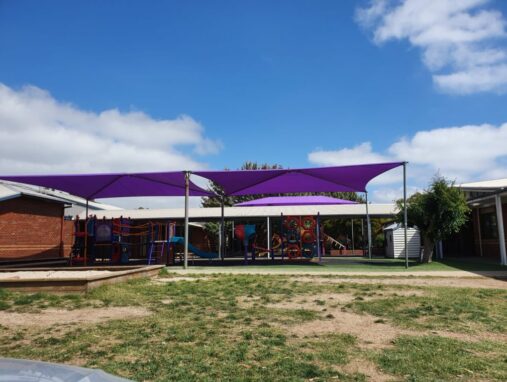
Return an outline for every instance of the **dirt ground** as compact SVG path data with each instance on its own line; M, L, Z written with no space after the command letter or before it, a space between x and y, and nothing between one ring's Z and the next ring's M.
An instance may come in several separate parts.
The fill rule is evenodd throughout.
M507 279L498 279L483 277L464 278L448 277L409 277L377 278L372 276L368 277L312 277L291 277L291 281L322 283L346 283L369 284L398 285L423 286L457 287L499 289L507 289Z
M94 277L110 275L113 272L106 270L88 270L72 271L53 270L49 271L24 271L0 272L0 281L13 280L49 280L72 279L86 279Z
M55 325L84 323L88 323L92 324L117 319L123 319L148 316L152 313L145 308L137 307L106 307L102 308L87 308L71 310L55 309L48 309L35 313L23 313L0 311L0 325L8 328L25 327L49 327Z

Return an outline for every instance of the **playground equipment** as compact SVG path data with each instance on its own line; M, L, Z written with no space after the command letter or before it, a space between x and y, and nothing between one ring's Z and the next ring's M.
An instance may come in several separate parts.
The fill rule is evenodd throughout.
M130 218L100 219L94 216L88 219L87 224L77 217L75 221L74 242L70 260L72 264L128 264L133 258L142 262L144 258L148 264L169 263L175 261L169 245L171 239L175 232L175 222L150 222L135 224ZM85 230L84 224L88 225Z
M261 257L267 255L271 253L273 256L273 253L278 251L282 244L282 239L279 234L274 233L271 237L271 248L269 248L265 247L260 244L259 243L259 239L260 235L255 235L254 242L253 241L252 247L256 252L257 256Z
M333 246L334 246L339 249L346 249L346 246L337 240L322 231L321 233L322 239L328 242Z
M293 259L302 257L307 258L311 258L318 255L318 238L319 236L317 220L312 216L287 216L283 217L282 226L283 231L282 234L282 260L285 254L286 254L289 259Z
M189 250L196 255L202 258L211 259L218 258L219 256L217 253L207 252L201 250L193 245L189 243L188 246ZM174 236L170 238L170 244L175 244L184 245L184 237Z
M248 251L249 243L255 236L256 226L251 224L244 225L239 225L235 226L234 230L234 234L236 238L242 241L244 246L244 258L245 264L248 260ZM252 260L256 259L255 258L255 252L253 249L252 254Z

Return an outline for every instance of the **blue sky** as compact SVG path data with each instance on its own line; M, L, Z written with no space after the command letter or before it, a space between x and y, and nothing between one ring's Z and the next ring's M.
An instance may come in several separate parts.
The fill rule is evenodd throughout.
M506 176L505 161L507 153L498 147L475 159L452 146L459 145L473 151L474 136L487 136L482 144L495 143L507 136L507 75L505 29L507 3L502 1L454 0L450 9L441 9L442 0L424 2L432 21L418 25L411 16L422 1L230 1L205 1L0 1L0 82L3 86L0 134L22 147L5 149L0 159L1 172L120 171L191 167L236 168L246 160L275 163L293 167L353 163L364 161L407 159L414 167L410 181L411 187L421 187L436 170L459 181ZM388 200L400 186L388 178L376 185L378 201ZM451 40L445 28L450 25L467 34ZM105 139L112 144L99 152L93 139ZM31 114L29 121L15 113L10 103L24 106L18 113ZM23 123L33 126L18 137L13 135ZM24 148L21 140L28 134L34 138ZM469 172L462 160L474 159ZM152 135L154 152L147 155ZM439 82L441 74L452 82ZM74 135L79 143L68 144ZM68 156L61 144L74 153ZM462 20L463 26L456 26L455 20Z

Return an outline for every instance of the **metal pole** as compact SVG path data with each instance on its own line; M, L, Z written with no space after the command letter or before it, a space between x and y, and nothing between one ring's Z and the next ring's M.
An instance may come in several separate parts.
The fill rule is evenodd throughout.
M352 246L352 251L353 253L351 254L354 254L355 247L354 244L354 220L352 217L351 222L351 230Z
M281 245L281 259L283 263L284 257L284 229L283 225L284 225L283 217L283 213L281 213L281 224L280 229L282 242Z
M268 255L268 259L272 259L271 246L272 243L271 236L270 217L268 215L266 219L267 231L267 245Z
M370 260L372 258L371 247L371 225L369 213L368 200L368 192L366 191L365 190L366 208L367 228L367 232L368 252L368 256Z
M479 250L479 253L481 257L483 256L482 239L481 227L480 218L480 207L479 207L474 211L476 211L476 215L478 231Z
M408 226L407 207L407 203L406 182L406 168L407 162L403 162L403 197L404 203L403 201L404 209L404 237L405 259L405 268L408 269L408 243L407 230Z
M363 253L363 257L364 255L364 250L365 246L364 237L364 218L361 218L361 245Z
M88 243L88 223L89 205L89 201L90 200L86 199L85 216L85 228L84 247L84 266L87 266L87 261L88 261L87 257Z
M219 253L221 260L224 260L225 235L224 216L224 195L222 195L221 198L221 217L219 233Z
M317 230L316 234L317 244L317 250L319 262L319 264L322 260L322 256L320 244L320 212L318 212L317 215L316 230Z
M190 172L186 170L185 175L185 191L184 212L185 216L184 221L184 269L188 269L188 255L189 233L189 192Z

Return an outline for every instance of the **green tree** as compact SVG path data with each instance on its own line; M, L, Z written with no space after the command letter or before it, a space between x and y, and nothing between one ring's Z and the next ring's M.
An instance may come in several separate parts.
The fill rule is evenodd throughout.
M444 240L452 234L457 233L463 225L467 222L470 210L467 204L463 192L451 182L440 176L435 176L427 190L416 193L407 199L407 217L409 226L415 226L420 230L423 241L423 262L431 262L436 241ZM398 200L397 203L398 208L397 221L403 223L403 200Z

